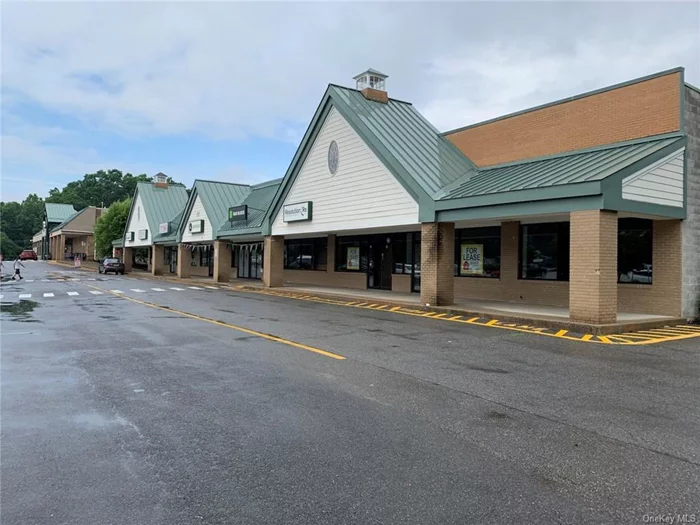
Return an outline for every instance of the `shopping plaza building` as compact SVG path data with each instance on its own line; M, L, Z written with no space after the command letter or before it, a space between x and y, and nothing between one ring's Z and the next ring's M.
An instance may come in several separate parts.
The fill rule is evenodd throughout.
M448 305L467 300L490 300L568 308L570 321L597 324L614 323L619 312L690 317L696 313L700 296L700 91L684 82L684 70L678 68L447 132L439 132L409 103L388 97L385 75L371 69L356 77L356 89L329 85L283 178L255 186L198 181L181 209L170 208L171 218L147 222L173 234L166 240L178 263L166 269L183 277L192 275L211 276L213 280L260 279L267 288L291 285L381 290L418 294L423 305ZM133 237L149 245L152 272L163 272L168 256L130 222L125 233L125 248Z

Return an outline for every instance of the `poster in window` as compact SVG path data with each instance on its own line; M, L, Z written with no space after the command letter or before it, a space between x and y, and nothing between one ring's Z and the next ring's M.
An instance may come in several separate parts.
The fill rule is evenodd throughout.
M460 275L483 275L484 255L483 244L462 244L461 247L460 270Z
M347 255L346 266L347 270L360 270L360 247L347 247Z

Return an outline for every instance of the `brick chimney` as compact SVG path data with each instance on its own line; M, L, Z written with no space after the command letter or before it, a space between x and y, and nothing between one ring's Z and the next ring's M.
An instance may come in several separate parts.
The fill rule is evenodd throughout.
M155 180L154 184L156 188L161 188L166 189L168 188L167 175L161 172L160 172L156 174L154 178Z
M356 87L362 94L365 98L372 101L386 104L389 100L388 94L385 88L385 81L388 76L373 69L369 69L353 78L356 82Z

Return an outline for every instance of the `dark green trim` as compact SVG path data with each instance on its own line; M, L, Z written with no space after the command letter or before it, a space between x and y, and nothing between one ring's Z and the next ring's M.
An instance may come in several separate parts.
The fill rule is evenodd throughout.
M616 195L612 193L605 195L603 209L613 211L633 213L669 218L685 219L686 215L685 208L668 206L631 200L623 199L620 193Z
M601 195L601 181L592 181L572 184L498 193L438 201L435 205L438 211L460 208L491 206L520 203L531 201L544 201L558 199L576 198L591 195Z
M603 199L601 195L592 195L583 197L540 201L522 202L489 206L438 211L436 215L436 222L452 222L468 220L495 219L509 217L515 218L527 216L562 213L603 208Z
M436 221L436 202L431 198L424 198L419 202L419 206L418 221L421 223L430 223Z
M127 234L131 218L132 218L133 208L137 202L138 190L138 183L135 189L126 223L122 239L122 247L126 247L126 234Z
M182 236L184 232L184 227L186 220L189 216L193 207L195 201L198 194L197 187L196 185L197 181L195 180L187 202L185 208L181 217L180 222L176 231L176 239L179 244L182 240Z
M684 67L677 67L671 69L649 75L609 86L552 102L525 109L484 121L447 131L441 134L445 136L456 133L472 128L511 118L517 116L534 111L561 104L581 99L608 91L628 86L655 78L664 76L675 73L684 71Z
M679 89L680 95L680 106L679 128L680 132L685 133L685 81L684 83L685 73L682 69L680 76L680 84Z
M685 82L685 86L690 89L695 91L698 93L700 93L700 88L697 87L687 82Z

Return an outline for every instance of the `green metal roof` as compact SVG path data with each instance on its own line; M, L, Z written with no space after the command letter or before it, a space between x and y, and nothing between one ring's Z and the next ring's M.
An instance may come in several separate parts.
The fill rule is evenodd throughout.
M176 184L169 184L167 188L157 188L154 183L148 182L139 182L137 185L136 194L140 196L151 234L158 231L159 224L167 222L184 208L188 199L187 191L184 185ZM134 205L132 202L132 211Z
M51 233L55 231L57 231L61 229L67 224L80 215L86 210L89 208L84 208L84 209L74 213L65 219L60 223L51 229Z
M193 199L193 203L195 194L199 195L208 218L213 226L219 224L228 217L228 211L229 207L239 205L247 197L251 190L249 185L245 185L233 183L200 180L196 180L194 184Z
M436 200L442 200L489 195L524 190L534 190L590 182L600 181L618 172L672 144L684 140L678 135L649 138L582 150L535 159L481 168L476 172L449 185L435 195Z
M390 157L389 162L412 179L430 196L446 185L475 170L475 165L416 110L412 104L391 99L386 104L368 100L357 90L330 85L328 91L333 104L351 125L364 131L369 143L380 149L385 148Z
M232 223L228 220L228 214L221 225L217 236L225 236L240 235L257 234L261 233L261 226L277 191L283 179L276 179L274 180L251 186L249 195L240 204L248 206L248 216L247 221L237 221Z
M48 203L45 203L45 209L48 223L61 223L77 213L73 205L68 204Z
M177 241L178 233L178 228L181 222L184 212L184 208L174 217L168 221L169 229L168 233L160 234L158 233L153 236L153 243L160 243L173 242Z

